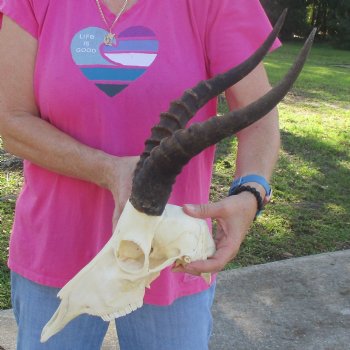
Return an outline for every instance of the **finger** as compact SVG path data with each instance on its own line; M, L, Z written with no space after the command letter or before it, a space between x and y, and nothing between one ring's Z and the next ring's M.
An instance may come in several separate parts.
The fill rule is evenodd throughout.
M225 265L222 266L216 263L212 264L213 263L209 263L209 259L204 261L198 261L185 266L180 266L172 269L173 272L180 272L187 273L193 275L199 276L203 273L215 273L221 271Z
M223 261L214 257L206 260L198 261L197 261L185 266L184 267L184 272L196 275L198 275L202 273L213 273L221 271L225 266L228 261Z
M212 273L221 271L235 256L237 254L238 248L230 246L225 246L218 249L212 257L210 257L206 260L201 260L193 262L183 266L183 272L185 272L197 275L208 272Z
M116 227L122 212L120 208L120 205L116 203L115 209L113 215L112 221L113 227L113 231L114 231Z
M218 216L220 214L221 206L220 202L216 202L218 203L206 203L198 205L190 204L185 204L183 207L184 212L189 215L193 217L205 219L206 218L214 218Z

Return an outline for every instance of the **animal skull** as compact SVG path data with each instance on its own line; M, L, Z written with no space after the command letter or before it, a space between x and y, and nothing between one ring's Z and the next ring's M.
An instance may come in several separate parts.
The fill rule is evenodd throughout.
M53 335L58 332L69 322L74 318L83 313L99 316L106 321L125 315L142 306L146 287L159 276L161 270L173 264L184 264L192 261L205 259L213 254L215 250L215 245L206 222L202 220L190 217L183 213L182 208L174 205L167 205L161 216L149 216L136 210L128 201L110 240L94 259L63 287L57 296L62 300L60 306L42 331L41 341L45 342Z

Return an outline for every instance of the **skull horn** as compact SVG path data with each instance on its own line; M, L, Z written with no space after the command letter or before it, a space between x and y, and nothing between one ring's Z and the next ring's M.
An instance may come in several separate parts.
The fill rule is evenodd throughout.
M255 122L264 116L278 104L288 92L294 83L302 69L312 45L316 32L315 28L306 41L293 66L281 82L258 100L241 109L228 113L223 116L216 116L203 123L197 123L186 129L180 129L173 133L171 137L164 138L160 144L153 149L149 157L145 159L141 170L134 174L132 192L130 201L136 209L149 215L161 215L169 198L173 184L177 175L181 172L182 167L189 162L190 159L206 148L218 142L222 139L236 133Z
M220 74L208 80L200 82L197 86L192 89L187 90L179 100L172 102L168 111L160 115L161 120L157 125L152 128L152 132L150 138L146 140L144 151L141 156L135 172L136 175L142 168L144 160L149 156L152 149L160 144L160 141L164 138L172 135L174 131L184 128L189 120L194 116L196 112L210 100L226 90L231 86L235 84L252 71L262 60L273 44L284 23L288 9L285 9L280 16L273 29L267 38L259 49L245 61L239 65L222 74Z

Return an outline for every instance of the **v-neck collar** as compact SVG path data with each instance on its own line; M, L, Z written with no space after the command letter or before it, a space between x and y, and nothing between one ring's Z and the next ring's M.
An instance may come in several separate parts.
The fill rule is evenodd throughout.
M113 22L116 16L116 14L112 12L103 0L100 0L100 2L101 8L105 16L105 17L109 19L111 24ZM133 12L143 5L144 2L148 0L137 0L137 2L127 9L120 15L120 19L130 16L128 15ZM95 6L97 7L96 0L92 0L95 2Z

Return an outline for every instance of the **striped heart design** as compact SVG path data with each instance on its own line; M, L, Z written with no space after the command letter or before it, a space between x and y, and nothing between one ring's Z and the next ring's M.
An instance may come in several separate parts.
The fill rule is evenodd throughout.
M95 83L96 86L106 94L111 97L115 96L143 75L156 59L158 50L158 41L154 33L148 28L141 26L133 26L120 33L116 39L114 39L113 46L106 46L103 42L106 31L97 27L89 27L78 32L73 38L71 44L71 52L73 60L87 79Z

